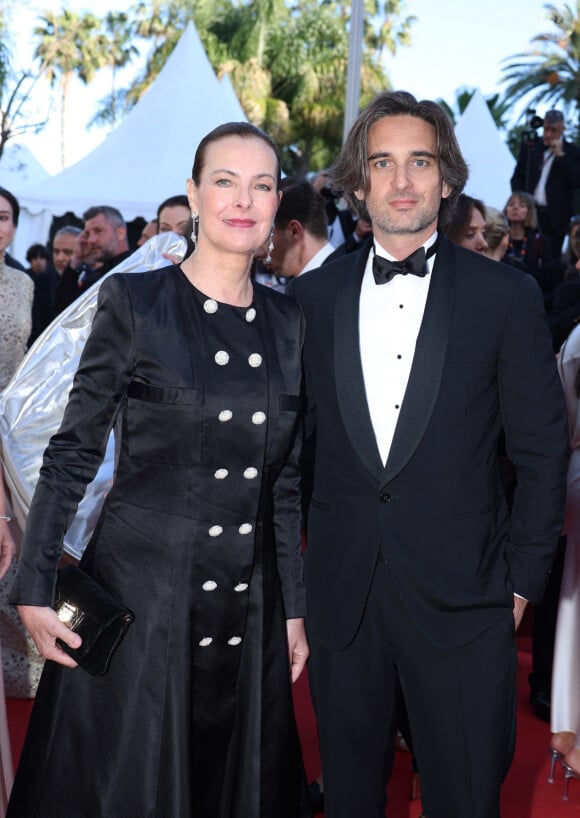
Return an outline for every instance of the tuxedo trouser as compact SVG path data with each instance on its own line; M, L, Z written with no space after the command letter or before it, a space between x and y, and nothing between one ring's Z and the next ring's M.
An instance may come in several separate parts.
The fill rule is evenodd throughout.
M416 761L421 782L422 804L426 818L499 818L500 786L512 760L515 743L515 702L517 659L513 614L508 608L490 627L468 644L449 649L436 646L415 627L402 602L386 560L380 555L359 630L351 644L341 651L330 651L309 634L311 653L309 673L318 724L325 798L326 818L377 818L384 815L387 768L396 726L396 707L399 681L406 701Z

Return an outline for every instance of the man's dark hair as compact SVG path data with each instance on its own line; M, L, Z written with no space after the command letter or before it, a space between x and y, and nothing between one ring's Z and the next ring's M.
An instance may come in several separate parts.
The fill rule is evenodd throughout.
M268 145L274 152L277 162L277 189L280 185L281 173L281 164L279 151L275 143L268 134L250 123L246 122L229 122L217 127L203 137L198 146L195 156L192 171L192 178L195 184L199 185L200 180L205 160L205 153L207 148L211 143L230 136L237 136L243 138L256 138L260 139Z
M275 226L282 229L292 220L298 220L310 234L318 238L328 238L328 222L325 201L318 191L309 182L287 178L280 183L280 189L283 193L282 199L275 218Z
M442 180L452 189L449 197L442 199L439 214L440 221L447 221L467 180L468 170L454 133L453 124L442 107L430 100L419 101L407 91L382 92L364 109L352 127L332 171L335 187L342 191L349 202L363 219L371 221L364 201L359 201L354 195L355 191L362 190L368 193L369 185L368 140L371 126L385 117L403 115L413 116L421 119L433 126L435 130L439 164Z
M87 209L83 215L83 220L85 223L89 220L101 215L103 215L106 221L115 228L120 227L126 228L126 224L122 215L118 209L112 206L104 205L99 206L94 206Z
M160 215L162 210L167 207L184 206L189 210L189 202L187 196L184 194L178 194L170 197L163 201L159 206L157 210L157 223L159 224Z
M17 227L19 219L20 212L20 208L19 203L15 196L11 192L4 188L0 186L0 196L4 198L8 201L11 206L12 212L12 218L14 226Z
M48 260L49 256L48 251L45 245L39 243L35 243L28 248L26 255L26 259L28 263L37 258L42 258Z

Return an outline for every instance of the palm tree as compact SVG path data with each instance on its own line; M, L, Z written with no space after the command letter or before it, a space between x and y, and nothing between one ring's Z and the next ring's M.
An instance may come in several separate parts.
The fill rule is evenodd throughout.
M37 79L30 72L24 71L15 72L12 65L12 52L13 48L9 35L9 25L5 17L4 9L0 8L0 160L3 155L5 147L8 141L20 133L30 130L38 131L44 123L32 123L25 114L25 109Z
M34 33L39 40L34 56L41 60L41 74L45 75L51 84L59 83L61 92L61 161L63 168L66 163L65 129L67 100L71 79L76 75L87 85L97 71L107 63L107 40L100 32L100 21L92 14L88 13L80 15L64 9L60 14L46 13L40 19L44 25L34 28Z
M143 74L127 92L127 101L134 104L158 74L175 45L187 21L193 18L209 59L218 75L229 74L234 88L249 120L267 130L283 148L286 170L301 175L308 169L324 167L333 159L341 144L348 47L347 30L350 4L336 0L294 0L292 6L283 0L164 0L139 0L135 31L139 37L153 39L153 46ZM401 19L402 0L365 0L365 47L362 66L361 105L390 84L380 62L383 49L396 50L397 45L408 43L412 17Z
M139 52L136 46L132 43L133 31L127 14L123 12L107 12L104 22L107 39L106 63L111 69L111 90L108 121L115 126L117 117L117 104L116 77L118 70L127 65Z
M565 109L574 104L580 107L580 0L574 4L559 6L552 3L546 4L547 16L555 28L550 32L539 34L530 41L537 45L526 52L514 55L503 69L507 85L504 96L506 101L512 104L529 96L531 105L541 101L562 105Z
M475 89L460 88L454 93L456 94L454 103L450 104L446 101L442 99L437 100L438 104L444 109L453 123L456 124L461 115L465 112L475 92ZM507 126L507 116L511 109L511 105L500 97L497 93L486 98L486 103L497 128L503 131Z

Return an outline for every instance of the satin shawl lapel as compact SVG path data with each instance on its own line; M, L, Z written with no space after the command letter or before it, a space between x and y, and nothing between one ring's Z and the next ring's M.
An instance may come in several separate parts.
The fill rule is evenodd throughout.
M454 245L440 233L438 241L438 248L421 328L418 337L408 384L386 466L382 476L382 484L388 483L404 468L418 447L427 427L437 399L448 343L456 268Z
M334 365L338 403L343 423L354 448L367 469L376 479L380 479L384 469L381 460L371 420L366 397L360 352L359 331L359 305L361 284L369 252L360 252L354 266L344 271L336 296L334 331Z

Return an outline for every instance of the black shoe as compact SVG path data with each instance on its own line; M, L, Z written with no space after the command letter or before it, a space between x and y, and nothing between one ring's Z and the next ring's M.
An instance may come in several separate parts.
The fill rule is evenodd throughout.
M324 793L319 784L318 781L314 780L309 784L308 788L310 801L313 811L315 814L324 812Z
M539 719L550 724L551 710L551 701L549 691L539 690L537 691L532 691L530 695L530 704L535 715Z

